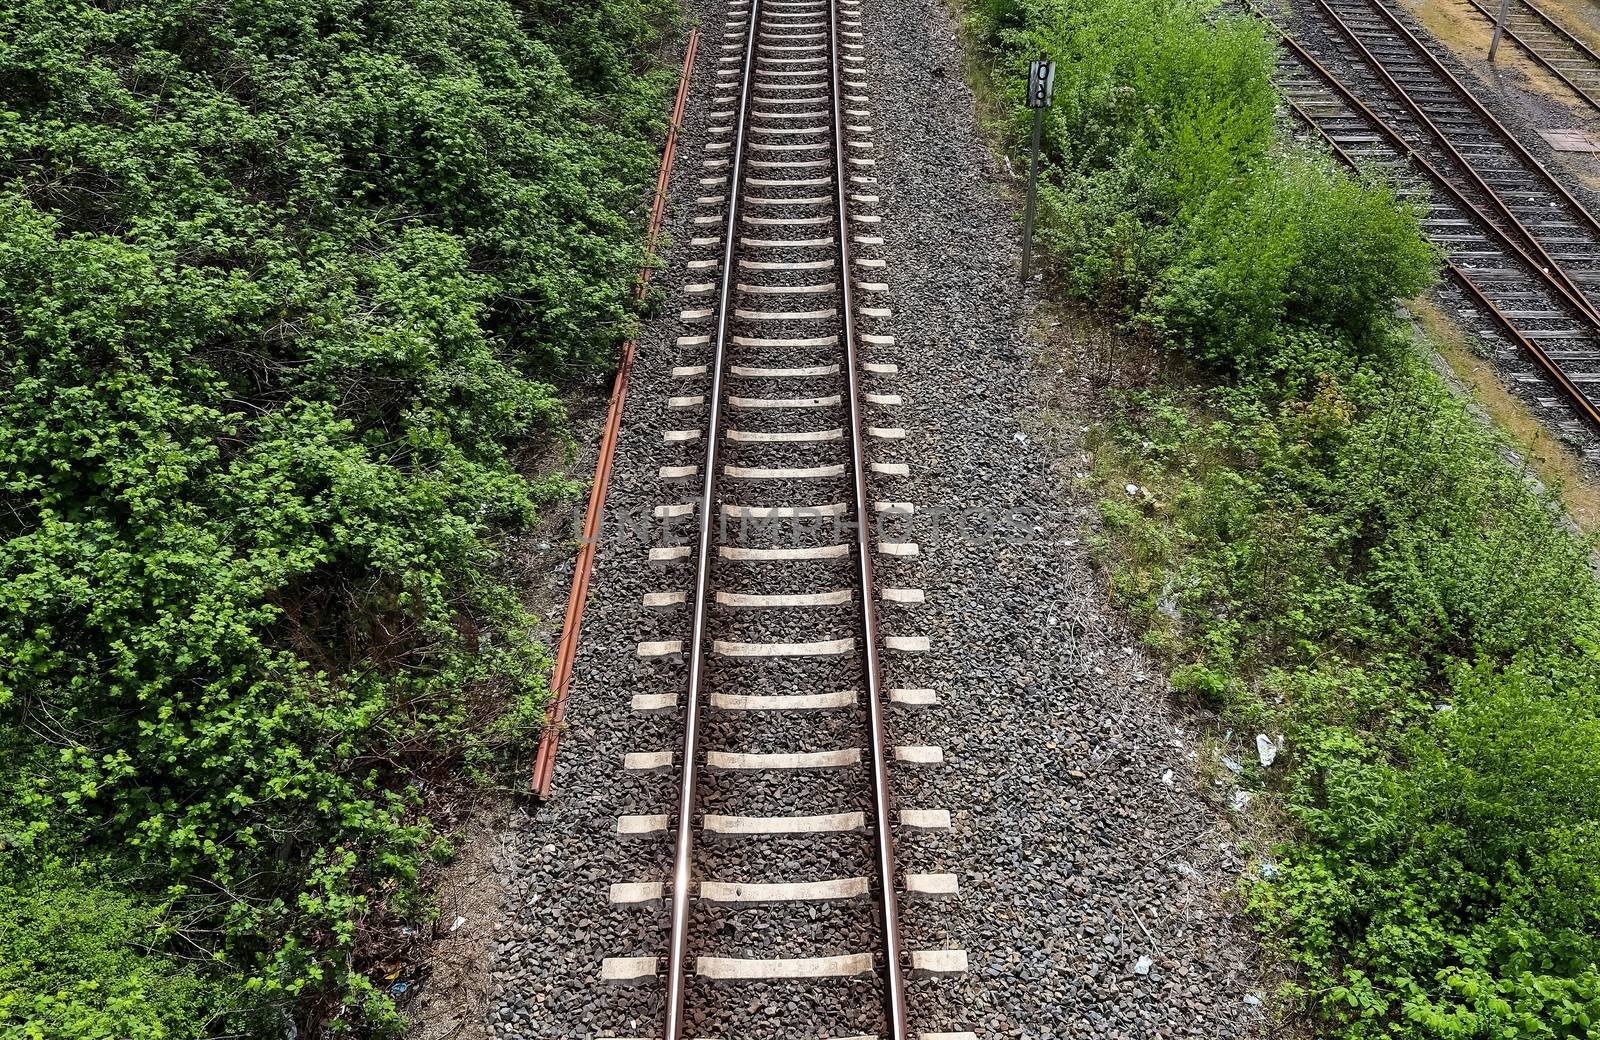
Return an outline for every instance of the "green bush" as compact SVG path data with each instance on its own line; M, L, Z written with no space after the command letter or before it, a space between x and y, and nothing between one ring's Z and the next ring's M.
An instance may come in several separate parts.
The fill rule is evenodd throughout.
M1333 757L1320 768L1302 765L1300 781L1318 780L1292 788L1291 810L1316 843L1293 851L1277 884L1256 889L1256 908L1288 934L1304 977L1299 991L1347 1035L1366 1035L1374 1026L1394 1022L1397 1035L1453 1037L1581 1037L1600 1019L1600 976L1600 821L1593 792L1600 779L1600 727L1595 708L1600 663L1591 657L1563 663L1520 661L1505 669L1486 664L1462 669L1453 682L1451 707L1426 726L1409 728L1402 742L1403 767L1383 758Z
M1286 733L1288 771L1275 785L1300 834L1281 849L1279 877L1253 886L1250 898L1261 924L1300 975L1290 997L1317 1012L1331 1036L1586 1036L1530 1029L1525 1018L1591 1015L1600 945L1600 801L1594 799L1600 656L1600 589L1589 567L1589 546L1560 525L1555 499L1537 493L1499 457L1500 443L1416 360L1396 354L1379 374L1364 367L1305 396L1279 396L1279 379L1132 399L1098 445L1113 592L1134 600L1136 614L1169 628L1177 689L1224 708L1238 725ZM1147 490L1144 502L1130 502L1120 488L1131 480ZM1157 614L1152 601L1164 593L1175 620Z
M201 963L198 968L151 948L159 942L168 917L163 906L139 901L121 885L91 883L60 864L50 864L24 877L0 871L0 911L7 925L0 929L0 1031L19 1040L86 1040L115 1037L131 1040L171 1040L208 1035L220 1025L240 1023L241 1001Z
M1121 435L1121 464L1154 486L1172 488L1159 519L1179 525L1182 550L1173 578L1180 602L1194 617L1206 617L1208 648L1243 663L1313 660L1324 649L1403 654L1416 661L1489 654L1504 660L1524 648L1569 645L1600 613L1600 592L1586 566L1587 547L1557 525L1553 501L1532 493L1519 474L1499 461L1497 443L1419 361L1396 356L1382 380L1366 369L1359 378L1319 383L1308 396L1275 399L1277 380L1241 384L1208 395L1210 422L1173 419L1170 408L1133 422Z
M1272 115L1276 97L1265 68L1271 51L1264 31L1254 22L1236 17L1207 22L1207 5L1189 0L1176 3L1147 0L1041 0L1024 5L998 0L979 10L980 30L1014 70L1043 51L1057 61L1053 107L1046 112L1045 155L1065 170L1100 173L1133 166L1150 177L1139 184L1140 195L1154 211L1188 207L1228 184L1235 170L1267 155L1275 136ZM1017 111L1014 131L1019 142L1031 122L1031 112ZM1010 101L1021 103L1022 78L1005 80Z
M567 435L556 383L607 363L632 324L630 286L642 261L639 203L654 171L666 80L647 52L670 16L661 0L513 5L502 0L115 4L19 0L0 35L0 325L6 345L0 422L0 774L0 849L17 877L62 859L126 912L96 942L108 950L137 927L169 922L132 979L163 974L170 949L221 959L193 971L198 986L219 972L250 1007L293 1008L304 1029L381 1029L393 1016L367 976L361 938L422 907L418 881L440 841L427 817L430 799L523 735L544 693L545 655L499 562L495 539L571 489L520 471L530 438L560 444ZM14 1009L62 989L106 1022L105 1035L160 1035L167 1012L140 1010L137 992L40 975L12 997ZM0 944L47 943L36 913L0 921ZM12 900L56 898L31 887Z
M1324 344L1364 354L1381 350L1393 340L1387 335L1393 299L1413 296L1431 283L1438 257L1419 233L1419 214L1401 207L1388 186L1361 181L1333 167L1327 158L1298 150L1259 164L1235 191L1215 190L1190 218L1182 252L1146 294L1142 319L1207 361L1258 372L1287 336L1286 324L1318 331Z
M1289 751L1270 780L1299 832L1280 849L1277 877L1250 885L1250 903L1274 947L1298 970L1290 1001L1314 1012L1328 1035L1347 1037L1582 1036L1595 1017L1600 946L1600 686L1600 589L1590 569L1589 546L1560 525L1555 499L1537 493L1499 456L1500 444L1418 361L1397 354L1379 376L1368 367L1305 396L1278 396L1278 379L1132 399L1097 445L1113 591L1166 633L1158 644L1174 653L1174 688L1223 708L1236 726L1285 733ZM1130 480L1145 489L1138 501L1121 492Z
M1143 325L1211 362L1252 370L1276 349L1287 325L1332 331L1336 341L1360 352L1382 348L1389 300L1413 295L1431 282L1438 255L1419 234L1419 212L1399 204L1393 189L1335 168L1328 156L1285 146L1275 125L1270 44L1258 20L1216 14L1200 0L1051 0L1024 9L999 2L978 9L979 27L1012 63L1045 51L1057 60L1055 105L1047 111L1040 242L1064 267L1073 293L1129 311ZM1019 138L1031 115L1019 108L1015 132Z
M1044 51L1057 59L1055 105L1046 112L1044 141L1045 173L1041 183L1039 240L1046 253L1061 261L1078 295L1124 305L1137 302L1181 252L1188 232L1184 219L1207 206L1213 195L1233 193L1236 173L1266 158L1274 138L1272 108L1275 97L1262 63L1268 44L1260 28L1247 20L1230 18L1208 26L1199 4L1135 0L1105 0L1095 5L1069 0L1052 0L1022 8L998 2L979 10L984 32L1013 65ZM1020 138L1032 116L1019 108L1014 133ZM1021 102L1019 78L1011 100Z

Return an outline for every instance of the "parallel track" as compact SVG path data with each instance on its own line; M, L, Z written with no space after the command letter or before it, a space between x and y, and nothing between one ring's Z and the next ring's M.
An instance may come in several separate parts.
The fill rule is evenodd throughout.
M1504 35L1537 63L1543 67L1596 111L1600 113L1600 57L1585 43L1539 7L1527 0L1511 0ZM1497 20L1497 0L1466 0L1474 9L1492 24Z
M1342 60L1338 70L1310 54L1308 37L1278 24L1285 41L1277 77L1298 118L1321 133L1345 162L1364 165L1407 165L1429 183L1425 229L1447 254L1451 276L1521 352L1504 360L1514 369L1531 361L1535 368L1512 375L1529 386L1542 406L1568 408L1590 431L1573 426L1567 432L1579 437L1600 427L1600 318L1592 295L1600 286L1600 224L1466 89L1392 13L1375 0L1309 0L1307 14L1328 28L1326 39Z
M1453 167L1459 184L1472 185L1486 194L1488 212L1502 214L1501 227L1525 240L1531 250L1593 306L1594 294L1600 290L1600 222L1528 149L1382 0L1313 0L1304 7L1334 31L1336 41L1351 57L1351 66L1369 74L1371 89L1359 91L1374 108L1395 124L1412 144L1443 168Z
M901 397L866 387L891 381L899 369L870 356L894 342L880 256L881 245L858 0L730 0L696 225L722 234L691 239L690 282L684 291L708 302L685 306L677 376L692 390L667 401L672 414L704 417L698 425L665 432L666 444L704 450L698 461L662 467L668 487L699 481L693 500L659 506L657 517L693 519L693 540L652 550L653 560L692 567L691 591L649 593L644 606L688 613L688 639L641 642L640 657L680 658L688 667L682 696L640 695L635 708L682 711L682 748L629 754L627 766L642 773L678 767L670 883L628 882L613 886L613 903L669 903L661 1035L667 1040L760 1033L739 1015L747 1001L719 998L713 981L746 988L754 1004L804 1004L828 1030L908 1040L907 970L934 976L965 971L964 951L908 949L899 924L901 895L953 896L955 875L902 872L896 862L895 828L941 829L949 823L944 810L894 810L888 770L941 764L941 748L889 745L886 704L930 704L931 690L886 688L886 658L926 651L926 636L882 634L878 603L919 603L922 590L878 586L873 558L914 556L919 548L882 526L906 523L912 504L871 498L869 487L907 475L908 464L869 459L899 449L907 432L891 423ZM657 957L609 958L601 973L617 982L655 979ZM619 834L666 828L666 815L619 819Z

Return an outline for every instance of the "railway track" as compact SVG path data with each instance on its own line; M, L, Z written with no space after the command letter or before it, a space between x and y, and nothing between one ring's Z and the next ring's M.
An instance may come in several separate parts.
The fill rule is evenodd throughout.
M1551 16L1528 0L1510 0L1505 28L1505 37L1572 91L1594 110L1600 113L1600 56ZM1481 0L1467 0L1471 7L1493 25L1499 13Z
M637 656L663 663L661 689L634 695L635 711L678 713L682 744L629 752L624 767L633 773L676 772L675 800L657 813L619 816L617 834L672 843L668 881L629 879L612 884L611 903L669 910L660 948L610 956L600 968L604 981L659 987L661 1037L774 1035L911 1038L907 978L964 973L964 950L909 948L900 920L902 900L955 896L956 875L901 868L896 836L950 827L947 808L896 805L889 770L937 770L944 760L939 746L891 742L890 731L915 731L915 712L937 697L914 679L929 638L914 631L921 589L903 585L920 551L907 530L916 507L895 494L909 474L896 364L878 359L895 342L879 216L859 0L731 0L719 58L688 263L675 392L666 402L661 543L649 551L664 580L642 603L684 638L644 640ZM972 1033L923 1032L922 1040L970 1040Z
M1420 176L1425 198L1424 229L1446 254L1449 272L1473 310L1482 312L1493 332L1513 346L1499 359L1542 407L1567 413L1554 424L1572 438L1590 441L1600 422L1600 320L1592 295L1600 284L1600 223L1467 91L1412 32L1380 4L1363 0L1312 0L1306 7L1315 35L1304 32L1305 23L1285 25L1252 4L1252 11L1271 20L1283 37L1276 79L1299 120L1322 136L1345 163Z
M1324 29L1361 96L1403 134L1410 144L1482 196L1487 211L1498 216L1502 228L1523 239L1534 253L1583 296L1592 311L1595 291L1600 288L1600 222L1444 64L1415 32L1381 0L1310 0L1300 9Z

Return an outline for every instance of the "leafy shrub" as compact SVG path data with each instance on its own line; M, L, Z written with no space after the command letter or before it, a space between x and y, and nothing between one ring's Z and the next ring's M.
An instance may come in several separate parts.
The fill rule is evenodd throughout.
M1247 19L1226 17L1208 24L1204 3L1149 0L1043 0L1025 5L996 4L980 9L980 29L1014 69L1044 51L1057 61L1054 103L1046 114L1045 154L1062 168L1082 172L1108 171L1131 164L1152 178L1140 186L1152 209L1181 208L1226 185L1235 170L1266 154L1275 136L1271 114L1277 98L1265 70L1270 48L1262 28ZM1020 141L1031 122L1031 112L1016 112L1015 132ZM1022 78L1006 79L1004 88L1020 107Z
M0 1030L21 1040L82 1040L113 1036L139 1040L164 1040L204 1036L222 1022L233 1021L240 1004L228 988L202 970L149 950L167 918L162 906L141 902L120 886L95 883L56 863L25 877L6 871L0 878L0 911L7 925L0 932Z
M1214 191L1190 222L1184 250L1144 298L1144 320L1212 362L1256 372L1286 337L1285 322L1319 331L1325 343L1369 354L1390 344L1391 300L1413 296L1431 283L1437 255L1419 233L1419 214L1400 206L1393 191L1385 185L1361 181L1334 168L1327 158L1298 150L1257 166L1235 191Z
M1302 766L1300 779L1321 781L1292 787L1291 809L1317 843L1292 852L1279 884L1255 891L1256 905L1286 931L1305 974L1301 991L1350 1036L1385 1022L1404 1022L1399 1035L1454 1037L1503 1036L1584 1037L1600 1006L1595 969L1600 953L1600 826L1593 795L1600 742L1595 706L1597 660L1589 658L1557 665L1524 659L1503 670L1485 663L1455 676L1452 707L1426 726L1406 730L1403 767L1380 758L1335 757L1321 771Z
M1273 400L1261 383L1247 383L1208 395L1213 421L1175 423L1164 414L1128 427L1120 441L1124 466L1135 466L1135 477L1173 490L1162 520L1181 518L1181 558L1173 581L1188 614L1206 618L1209 647L1241 662L1313 660L1326 647L1421 655L1428 660L1485 653L1504 659L1527 647L1565 646L1600 613L1600 594L1586 566L1587 548L1557 525L1553 501L1534 494L1517 473L1499 461L1495 439L1415 361L1396 357L1386 378L1325 382L1308 398Z
M0 745L4 869L19 876L73 859L118 916L94 942L107 951L143 926L167 928L129 980L164 975L170 948L222 959L192 972L197 987L222 971L248 1006L294 1008L304 1028L381 1029L393 1015L364 972L367 944L390 915L418 912L423 866L440 844L427 812L441 785L519 739L543 698L545 658L515 592L500 576L494 539L569 490L562 482L530 480L513 462L529 440L566 438L556 382L606 363L630 326L632 272L645 260L635 211L653 171L666 81L646 53L668 16L659 0L513 5L502 0L104 4L18 0L0 42L0 322L6 346L0 419ZM104 1035L162 1035L171 1017L102 989ZM45 1008L77 963L122 964L96 955L26 982L16 1004ZM38 941L44 909L0 923L11 949ZM52 890L32 887L7 898L62 907Z
M1535 492L1499 455L1500 444L1418 361L1396 354L1379 374L1365 366L1304 396L1279 396L1281 385L1318 386L1303 377L1135 398L1099 443L1101 477L1106 483L1104 554L1114 562L1113 592L1135 600L1135 613L1169 630L1161 643L1175 654L1174 687L1225 709L1236 725L1284 732L1290 749L1275 787L1300 832L1279 850L1279 875L1250 887L1251 906L1276 947L1300 972L1288 995L1339 1037L1583 1036L1594 1018L1600 938L1600 804L1594 797L1600 753L1600 589L1589 567L1589 546L1560 525L1555 500ZM1148 490L1138 503L1121 492L1129 480ZM1153 609L1163 593L1173 604L1167 616ZM1301 347L1301 363L1320 355Z
M1268 45L1258 26L1237 18L1206 26L1199 5L1141 0L1107 0L1093 4L1067 0L1052 0L1022 9L996 4L979 10L986 35L1014 63L1044 51L1057 58L1055 106L1046 111L1044 143L1045 174L1041 182L1039 241L1046 252L1062 261L1079 297L1108 299L1120 306L1139 300L1180 251L1187 231L1179 216L1203 207L1213 192L1230 191L1234 173L1264 158L1272 141L1272 89L1260 63ZM1015 134L1023 135L1032 116L1019 108ZM1012 100L1021 100L1019 78Z
M1400 205L1391 187L1338 170L1326 155L1284 147L1275 126L1269 42L1255 19L1213 16L1208 3L1147 0L1053 0L1021 11L1000 4L979 9L978 19L988 38L1016 61L1042 51L1057 57L1056 104L1047 112L1046 173L1041 190L1041 245L1064 264L1073 293L1137 314L1140 323L1210 361L1250 369L1275 350L1286 324L1334 332L1336 341L1360 352L1383 347L1388 300L1417 293L1431 281L1438 257L1419 233L1419 213ZM1018 136L1032 115L1018 109Z

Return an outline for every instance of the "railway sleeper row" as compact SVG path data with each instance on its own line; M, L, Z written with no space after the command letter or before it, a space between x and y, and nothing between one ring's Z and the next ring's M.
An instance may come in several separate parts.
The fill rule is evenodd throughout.
M897 867L895 837L937 839L952 826L948 806L891 805L886 773L938 771L946 756L939 744L885 736L918 730L917 716L942 696L921 669L931 641L919 629L921 547L916 543L900 351L884 252L859 0L731 0L716 68L709 137L699 171L673 380L680 385L664 402L663 447L680 455L661 467L660 536L648 555L662 581L640 603L656 620L635 648L651 689L632 694L634 711L683 719L684 748L646 747L627 753L623 766L666 811L618 815L617 838L677 842L668 876L617 879L609 889L613 907L645 913L671 910L665 951L620 951L600 966L601 981L663 988L663 1036L756 1036L763 1026L743 1019L752 1007L801 1005L839 1036L909 1038L904 977L942 978L966 972L963 949L905 947L898 925L899 903L957 898L960 880L929 854L930 867ZM920 1032L921 1040L973 1040L959 1032Z

